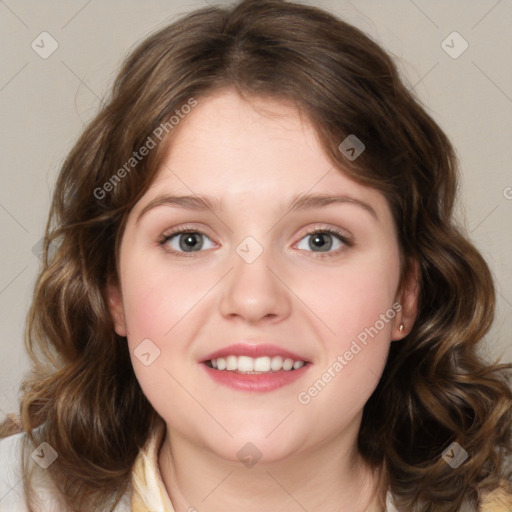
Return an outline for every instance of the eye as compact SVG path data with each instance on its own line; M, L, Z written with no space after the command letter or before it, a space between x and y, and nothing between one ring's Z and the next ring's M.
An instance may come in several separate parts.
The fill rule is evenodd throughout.
M348 246L349 247L353 245L347 236L341 232L330 227L329 229L317 229L309 232L302 238L300 243L297 247L302 250L311 250L316 253L326 253L320 255L320 257L337 255L344 246ZM308 239L305 243L301 241L305 240ZM334 251L330 251L334 248Z
M201 237L205 237L211 241L204 233L187 228L182 228L174 231L163 236L159 243L166 251L181 256L185 256L185 253L197 252L205 248ZM206 249L214 247L212 243L211 247L206 247Z
M322 257L336 256L345 247L351 247L353 244L348 236L342 232L332 228L319 228L310 231L303 237L297 246L301 250L312 251ZM166 252L186 257L192 253L212 248L214 245L210 238L201 232L191 228L183 227L164 235L158 243ZM210 247L204 245L203 237L210 241ZM302 242L308 239L308 242Z

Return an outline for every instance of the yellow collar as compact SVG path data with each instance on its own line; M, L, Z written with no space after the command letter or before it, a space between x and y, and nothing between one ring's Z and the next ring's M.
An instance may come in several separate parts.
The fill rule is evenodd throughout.
M131 483L132 487L131 506L130 510L133 512L146 512L149 510L152 512L175 512L164 485L159 468L158 461L159 452L165 436L166 430L165 424L161 424L151 436L143 450L140 451L133 468Z

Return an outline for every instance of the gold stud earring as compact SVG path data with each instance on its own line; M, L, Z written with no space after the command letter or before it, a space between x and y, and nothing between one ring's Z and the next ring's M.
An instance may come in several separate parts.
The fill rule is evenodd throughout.
M402 322L399 326L399 333L402 334L405 328L405 326Z

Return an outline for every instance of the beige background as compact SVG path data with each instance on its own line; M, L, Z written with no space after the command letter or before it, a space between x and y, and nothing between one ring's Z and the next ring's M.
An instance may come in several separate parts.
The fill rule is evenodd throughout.
M16 410L18 384L29 365L23 342L24 320L39 262L33 250L42 236L54 182L59 166L86 123L97 110L128 50L148 34L172 21L178 15L206 5L205 0L87 1L0 0L0 45L1 50L0 87L1 129L0 221L1 235L0 262L0 421L5 413ZM512 0L423 0L323 0L306 2L332 11L365 31L395 55L405 78L452 140L458 151L462 172L458 215L476 244L492 267L498 287L497 317L484 349L492 358L503 354L503 361L512 362L512 273L509 261L512 251L512 140L512 39L511 34ZM470 45L456 60L443 51L442 42L456 30ZM41 46L39 34L46 31L58 42L58 49L45 60L30 46L34 40ZM452 37L447 40L453 52L461 49L462 41ZM51 48L46 38L45 49Z

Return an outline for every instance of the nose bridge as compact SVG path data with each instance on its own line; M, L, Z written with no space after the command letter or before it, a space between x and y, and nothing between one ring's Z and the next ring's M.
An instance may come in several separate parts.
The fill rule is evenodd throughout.
M235 248L235 253L233 257L233 269L227 279L221 302L221 311L223 315L237 315L253 322L268 316L274 317L283 317L289 313L290 302L286 292L286 288L276 276L276 271L272 268L280 266L272 259L273 252L270 248L266 248L254 236L248 235Z

